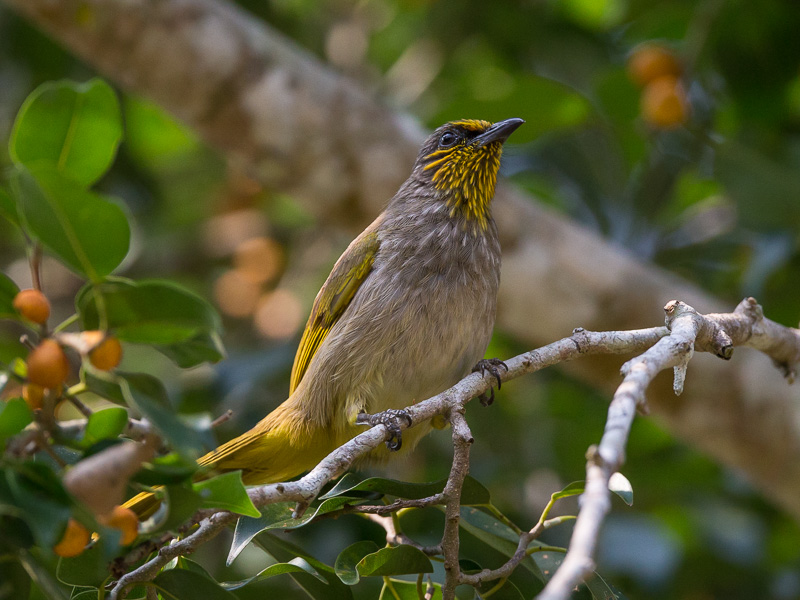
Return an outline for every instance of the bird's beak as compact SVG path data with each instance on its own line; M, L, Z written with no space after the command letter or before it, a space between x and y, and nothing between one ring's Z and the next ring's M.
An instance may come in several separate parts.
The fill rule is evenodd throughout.
M497 142L504 143L511 134L521 125L525 122L522 118L511 118L506 120L495 123L486 131L482 134L476 137L473 141L480 147L484 146L492 142Z

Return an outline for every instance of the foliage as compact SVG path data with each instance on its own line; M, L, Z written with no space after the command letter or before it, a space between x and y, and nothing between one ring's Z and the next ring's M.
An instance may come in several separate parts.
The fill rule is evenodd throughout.
M794 325L800 304L797 235L797 125L800 112L798 13L792 0L769 0L765 3L619 0L485 3L478 0L430 2L383 0L365 2L284 0L268 3L245 0L240 3L325 59L333 58L326 41L336 26L355 23L368 39L360 63L338 66L417 114L429 127L456 116L525 117L529 124L514 136L526 143L509 149L504 160L505 173L548 203L621 244L735 302L745 294L756 294L775 319ZM633 597L674 598L692 596L785 599L800 595L800 560L797 525L766 502L740 475L708 462L673 439L649 419L635 423L628 455L628 475L637 487L637 508L614 511L601 544L602 570ZM145 100L124 95L118 104L128 128L115 165L99 179L71 185L75 196L109 210L107 196L121 197L133 242L115 273L139 282L156 274L208 297L212 282L232 261L218 218L244 208L267 214L269 235L285 247L290 265L287 277L307 306L346 240L326 237L292 200L248 185L182 127ZM284 397L294 344L282 338L258 339L248 318L226 316L225 342L231 357L216 367L182 371L152 341L126 342L123 370L109 377L85 367L81 377L98 396L135 407L159 424L175 452L157 460L135 478L148 486L167 481L179 495L193 468L185 458L200 453L199 415L234 407L236 416L217 430L222 438L245 429ZM592 391L559 373L508 383L490 411L471 421L475 436L472 473L491 489L493 502L515 522L534 522L553 489L581 475L586 447L598 439L606 405ZM88 72L46 37L0 7L0 76L4 84L0 107L0 129L10 138L12 117L37 82ZM663 44L680 57L692 113L688 126L664 132L647 126L640 114L641 90L626 76L626 60L643 41ZM288 537L256 537L278 554L287 538L333 566L337 554L357 539L383 543L374 526L352 516L295 529ZM6 320L0 332L0 358L12 374L0 380L6 402L0 433L7 439L29 424L33 414L18 397L27 349L17 341L23 329ZM12 317L24 246L11 185L0 190L0 245L1 267L15 279L0 274L0 317ZM33 594L56 596L59 584L46 557L31 555L32 533L13 520L0 538L24 549L2 572L24 592L31 572L38 574ZM428 482L443 477L450 451L448 435L433 434L401 469L405 478ZM264 558L246 551L229 567L220 564L228 549L215 547L194 557L217 579L239 582L264 568ZM302 597L288 576L264 578L236 590L240 597ZM113 251L92 275L56 234L52 242L89 288L106 282ZM58 320L73 314L74 280L44 278ZM412 87L392 67L417 52L435 74L428 85ZM402 516L406 532L421 541L441 522L435 510ZM60 178L43 167L39 195L26 201L44 203ZM499 332L489 355L506 356L520 349ZM463 539L464 556L488 555L469 534ZM564 526L547 533L546 543L566 545ZM270 569L304 569L285 554ZM200 337L198 344L212 361L220 346ZM53 505L42 523L66 517L66 507ZM374 598L381 586L364 577L358 587ZM198 346L185 339L180 348L199 361ZM397 594L416 593L415 584L395 583ZM70 462L89 447L63 450ZM207 581L187 559L179 565ZM283 287L279 275L266 288ZM91 320L82 325L103 328Z

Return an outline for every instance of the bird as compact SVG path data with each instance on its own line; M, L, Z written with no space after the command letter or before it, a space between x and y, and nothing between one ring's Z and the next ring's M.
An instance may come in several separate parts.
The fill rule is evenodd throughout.
M525 120L513 118L497 122L469 119L451 121L437 128L423 143L410 174L383 211L344 251L317 295L298 347L291 374L289 397L247 432L198 459L212 474L240 470L245 486L286 481L311 469L329 453L364 430L362 425L384 423L392 434L386 446L400 454L410 451L432 426L424 422L401 433L400 420L411 421L404 408L446 390L475 369L496 375L499 362L482 360L494 327L502 252L491 210L504 142ZM142 492L124 504L143 519L155 513L162 501L151 492ZM378 463L392 453L378 447L366 459Z

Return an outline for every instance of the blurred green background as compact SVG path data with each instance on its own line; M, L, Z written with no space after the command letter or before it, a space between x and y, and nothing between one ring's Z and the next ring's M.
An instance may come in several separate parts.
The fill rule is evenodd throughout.
M504 157L504 174L547 203L638 255L696 282L734 306L744 295L756 295L771 319L794 326L800 313L800 251L800 5L794 0L704 0L519 0L515 1L333 0L240 1L241 5L397 108L415 115L430 129L450 119L526 117L527 125L515 134ZM123 200L133 223L132 251L121 272L131 277L171 277L213 300L225 318L227 361L183 373L154 352L128 345L123 368L152 372L166 381L182 412L216 416L231 407L235 417L217 431L221 439L242 431L285 398L294 350L314 295L349 240L316 222L288 197L270 191L228 165L192 133L149 102L121 93L127 134L114 168L98 188ZM625 472L635 488L634 508L616 502L600 543L599 570L632 599L800 599L800 537L797 526L736 473L718 466L671 437L650 420L638 418L633 428ZM497 505L524 527L534 522L551 492L584 475L585 449L600 438L608 399L552 370L506 384L491 409L471 405L467 415L475 435L472 474L492 490ZM0 166L8 165L7 136L22 99L40 82L66 77L82 81L96 74L0 4ZM627 76L626 63L641 42L659 42L679 59L689 117L671 130L654 128L642 118L642 90ZM380 530L353 517L295 531L289 537L327 560L364 535L380 542ZM403 465L395 465L390 475L422 481L446 476L451 450L448 432L435 432ZM46 261L43 278L57 318L68 315L80 282L56 262ZM6 222L0 222L0 268L25 288L29 277L22 241ZM222 540L196 555L211 571L232 579L257 570L264 555L248 551L224 574ZM499 331L488 354L505 358L526 349ZM0 330L0 359L20 352L13 328ZM273 580L259 589L299 598L301 593ZM568 525L552 532L549 542L567 544ZM423 539L429 525L423 520L408 527Z

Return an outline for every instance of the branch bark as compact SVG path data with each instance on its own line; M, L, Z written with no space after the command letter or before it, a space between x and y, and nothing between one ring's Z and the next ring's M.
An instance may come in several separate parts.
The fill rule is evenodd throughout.
M392 112L349 80L333 72L275 30L222 0L2 0L113 80L132 92L149 97L193 127L210 143L269 186L290 194L324 220L356 229L376 215L408 173L423 133L409 116ZM494 207L505 252L497 324L528 345L537 347L570 331L578 323L593 330L632 329L646 325L669 298L680 297L703 313L721 311L720 302L684 281L637 259L535 203L509 185L500 185ZM761 355L740 353L733 369L705 356L692 362L694 372L678 401L666 381L655 383L648 392L653 413L673 432L712 456L744 473L767 494L800 520L800 394L772 376L771 366ZM608 392L615 388L617 361L599 361L567 367L570 372Z

